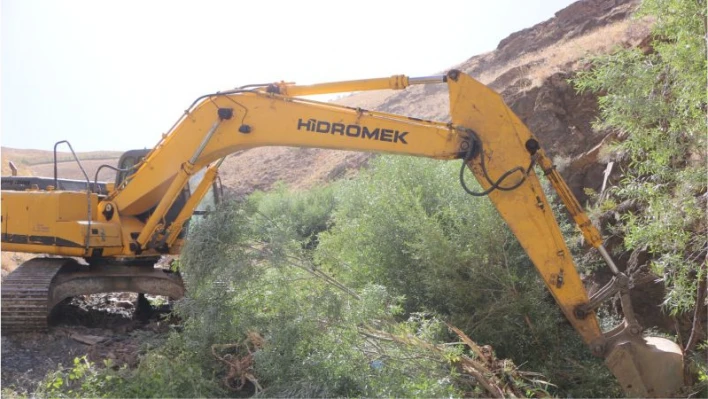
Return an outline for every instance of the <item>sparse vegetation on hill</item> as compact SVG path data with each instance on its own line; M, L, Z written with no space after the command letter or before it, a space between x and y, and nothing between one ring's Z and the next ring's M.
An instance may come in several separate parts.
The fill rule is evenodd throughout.
M54 156L52 151L25 149L18 149L2 147L2 155L15 162L24 165L31 166L49 163L53 163ZM118 159L122 153L115 151L90 151L78 153L80 160L113 159ZM71 153L62 151L57 151L57 162L73 162L74 159Z
M53 151L26 149L19 149L2 147L0 151L2 156L2 176L9 176L11 172L8 161L12 161L18 169L18 175L23 176L53 176L53 164L54 156ZM90 178L93 179L96 169L102 164L116 165L121 153L116 151L91 151L87 152L81 152L77 154ZM58 173L60 178L80 179L84 179L84 177L74 160L72 154L68 152L58 151L57 153Z

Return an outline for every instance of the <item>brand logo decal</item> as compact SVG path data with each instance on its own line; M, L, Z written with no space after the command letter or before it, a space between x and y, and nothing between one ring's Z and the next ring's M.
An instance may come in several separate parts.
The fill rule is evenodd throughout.
M377 128L372 129L365 126L355 125L351 125L340 123L335 123L313 119L304 120L299 118L297 129L312 132L344 136L348 137L382 141L387 142L407 144L406 138L407 132L401 132L397 130Z

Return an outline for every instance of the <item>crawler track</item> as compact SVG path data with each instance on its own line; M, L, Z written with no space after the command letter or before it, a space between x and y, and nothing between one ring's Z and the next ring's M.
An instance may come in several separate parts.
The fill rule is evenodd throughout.
M3 334L21 332L46 331L48 327L49 301L49 290L53 279L66 264L75 262L71 259L51 258L34 258L21 265L3 280L1 288L1 324Z
M2 303L1 308L2 333L39 332L48 330L48 317L54 307L65 299L76 296L112 292L129 292L162 295L175 299L183 298L184 288L180 274L152 267L117 265L96 265L92 266L82 265L70 258L35 258L24 263L4 279L1 288Z

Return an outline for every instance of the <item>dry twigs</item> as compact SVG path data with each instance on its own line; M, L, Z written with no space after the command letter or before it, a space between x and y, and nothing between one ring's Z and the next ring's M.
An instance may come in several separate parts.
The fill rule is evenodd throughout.
M521 381L527 379L510 361L496 359L490 346L479 346L460 330L448 323L449 328L458 335L473 353L473 357L462 355L451 361L458 369L461 374L472 377L478 386L482 387L486 391L483 396L499 398L508 397L526 397ZM437 344L432 344L412 335L400 336L366 326L359 329L360 333L370 338L387 341L392 341L400 344L411 345L424 349L436 354L442 358L445 351L445 345ZM535 380L535 382L544 383L543 381ZM539 395L538 390L534 394Z
M258 333L252 331L247 334L247 338L238 343L232 344L219 344L212 345L211 350L213 356L228 367L228 371L223 381L225 386L232 391L241 391L246 385L247 381L254 385L255 394L263 390L253 373L253 355L255 351L263 346L264 340ZM222 351L234 348L237 353L228 353L221 355L216 351ZM238 357L238 352L244 353L244 349L246 353Z

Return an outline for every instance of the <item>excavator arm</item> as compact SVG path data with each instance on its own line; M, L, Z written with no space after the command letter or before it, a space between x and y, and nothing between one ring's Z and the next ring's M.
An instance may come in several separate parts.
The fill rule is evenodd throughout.
M446 81L449 87L452 123L448 124L313 102L284 95L320 93L327 90L354 90L361 87L405 87L410 81L403 77L343 84L324 87L271 86L264 90L246 91L213 96L202 101L178 123L174 130L145 160L130 182L112 198L119 213L125 215L143 212L157 203L157 207L133 244L133 251L145 251L152 242L161 242L172 226L165 226L160 223L191 174L212 162L238 150L267 145L283 145L394 153L442 159L464 159L532 260L550 291L574 327L588 344L597 341L601 334L597 320L592 313L581 319L573 316L575 307L588 302L588 298L545 195L531 165L533 160L545 157L535 138L496 93L464 74L451 73L437 81ZM495 188L491 185L507 172L514 170Z
M98 204L96 225L103 223L118 224L122 230L122 248L113 250L115 255L136 257L157 253L176 253L179 248L179 232L215 175L222 159L233 152L261 146L313 147L409 155L445 160L463 160L460 178L464 188L473 196L488 196L528 254L548 289L569 321L593 352L608 359L607 363L628 393L641 396L666 396L681 385L682 363L680 351L671 341L650 343L641 338L641 329L633 318L628 293L628 279L620 273L602 244L602 239L542 149L537 139L494 91L463 73L453 70L443 76L412 78L400 75L388 78L299 86L282 82L270 85L257 85L199 97L124 183ZM297 96L378 89L402 89L411 85L446 83L449 90L451 123L443 123L308 100ZM535 165L544 173L590 244L599 250L616 277L598 296L589 299L537 175ZM599 303L619 292L627 320L610 333L601 332L595 311ZM204 182L171 222L165 215L172 209L191 175L209 166ZM475 193L465 186L465 169L470 169L483 189ZM646 363L662 364L660 370Z

